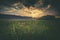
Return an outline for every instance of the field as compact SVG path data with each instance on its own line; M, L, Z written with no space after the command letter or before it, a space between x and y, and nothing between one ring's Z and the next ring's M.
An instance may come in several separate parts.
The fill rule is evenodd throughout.
M15 21L17 20L13 21L5 20L0 20L0 40L59 40L60 38L60 21L56 20L30 20L28 21L29 20L21 21L23 20L18 21L20 20Z

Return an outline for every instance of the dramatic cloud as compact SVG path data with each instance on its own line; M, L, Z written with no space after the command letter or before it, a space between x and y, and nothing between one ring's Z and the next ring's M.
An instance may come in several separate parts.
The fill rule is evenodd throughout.
M16 7L14 8L9 8L11 9L3 12L0 13L2 13L12 15L21 16L25 16L35 18L39 18L43 16L50 15L54 15L52 16L56 15L55 11L51 11L49 10L51 7L50 3L49 5L46 5L48 6L44 8L34 7L30 6L29 8L24 6L24 5L19 2L19 3L12 4L12 6ZM18 6L20 6L20 10L19 7ZM21 9L21 7L22 7L22 8Z
M32 17L32 18L38 18L46 15L53 15L54 16L58 15L59 13L57 11L58 11L58 8L55 8L58 7L58 6L55 7L55 5L54 4L56 4L56 2L52 0L17 0L17 1L16 0L9 0L8 2L7 0L4 1L4 0L3 1L1 0L1 4L0 4L1 6L0 6L0 13L2 13L2 14L16 15L16 16L28 16L28 17ZM2 4L2 5L1 4Z

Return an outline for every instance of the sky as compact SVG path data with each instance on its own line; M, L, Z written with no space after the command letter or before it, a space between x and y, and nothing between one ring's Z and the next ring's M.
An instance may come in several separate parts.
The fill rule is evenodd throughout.
M48 14L48 15L57 15L60 16L60 6L59 5L60 5L60 1L59 0L0 0L0 13L3 13L3 14L13 14L13 15L20 15L20 16L32 16L35 17L39 15L39 18L40 16L43 15L43 16ZM32 10L32 12L30 10ZM28 12L30 12L29 14ZM42 14L41 12L43 12ZM25 11L24 8L25 8ZM34 10L33 9L34 9ZM28 11L27 10L28 10ZM42 11L41 11L42 10ZM27 12L26 11L27 11ZM40 11L40 12L39 11ZM39 13L38 12L39 12ZM33 14L32 14L33 13ZM35 13L35 14L34 13ZM40 14L39 14L40 13Z

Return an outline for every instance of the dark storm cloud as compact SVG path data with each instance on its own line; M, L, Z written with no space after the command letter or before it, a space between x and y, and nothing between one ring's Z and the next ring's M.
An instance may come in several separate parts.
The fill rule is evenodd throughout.
M38 0L0 0L0 6L2 4L7 5L12 4L17 2L21 2L22 3L26 6L30 6L36 3Z
M12 4L17 2L21 2L22 3L26 6L30 6L35 4L39 1L43 1L43 4L46 5L50 4L55 7L58 7L60 3L60 1L58 0L0 0L0 6L2 4L7 5Z
M53 8L55 8L57 12L57 16L58 14L60 17L60 0L46 0L46 3L51 4Z

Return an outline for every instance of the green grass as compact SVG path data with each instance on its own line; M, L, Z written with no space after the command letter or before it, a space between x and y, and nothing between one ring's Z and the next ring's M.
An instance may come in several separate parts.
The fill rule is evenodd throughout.
M5 20L0 20L0 40L59 40L60 38L60 21L52 20L36 20L24 21L20 21L22 20L18 21L9 21L7 20L3 21Z

